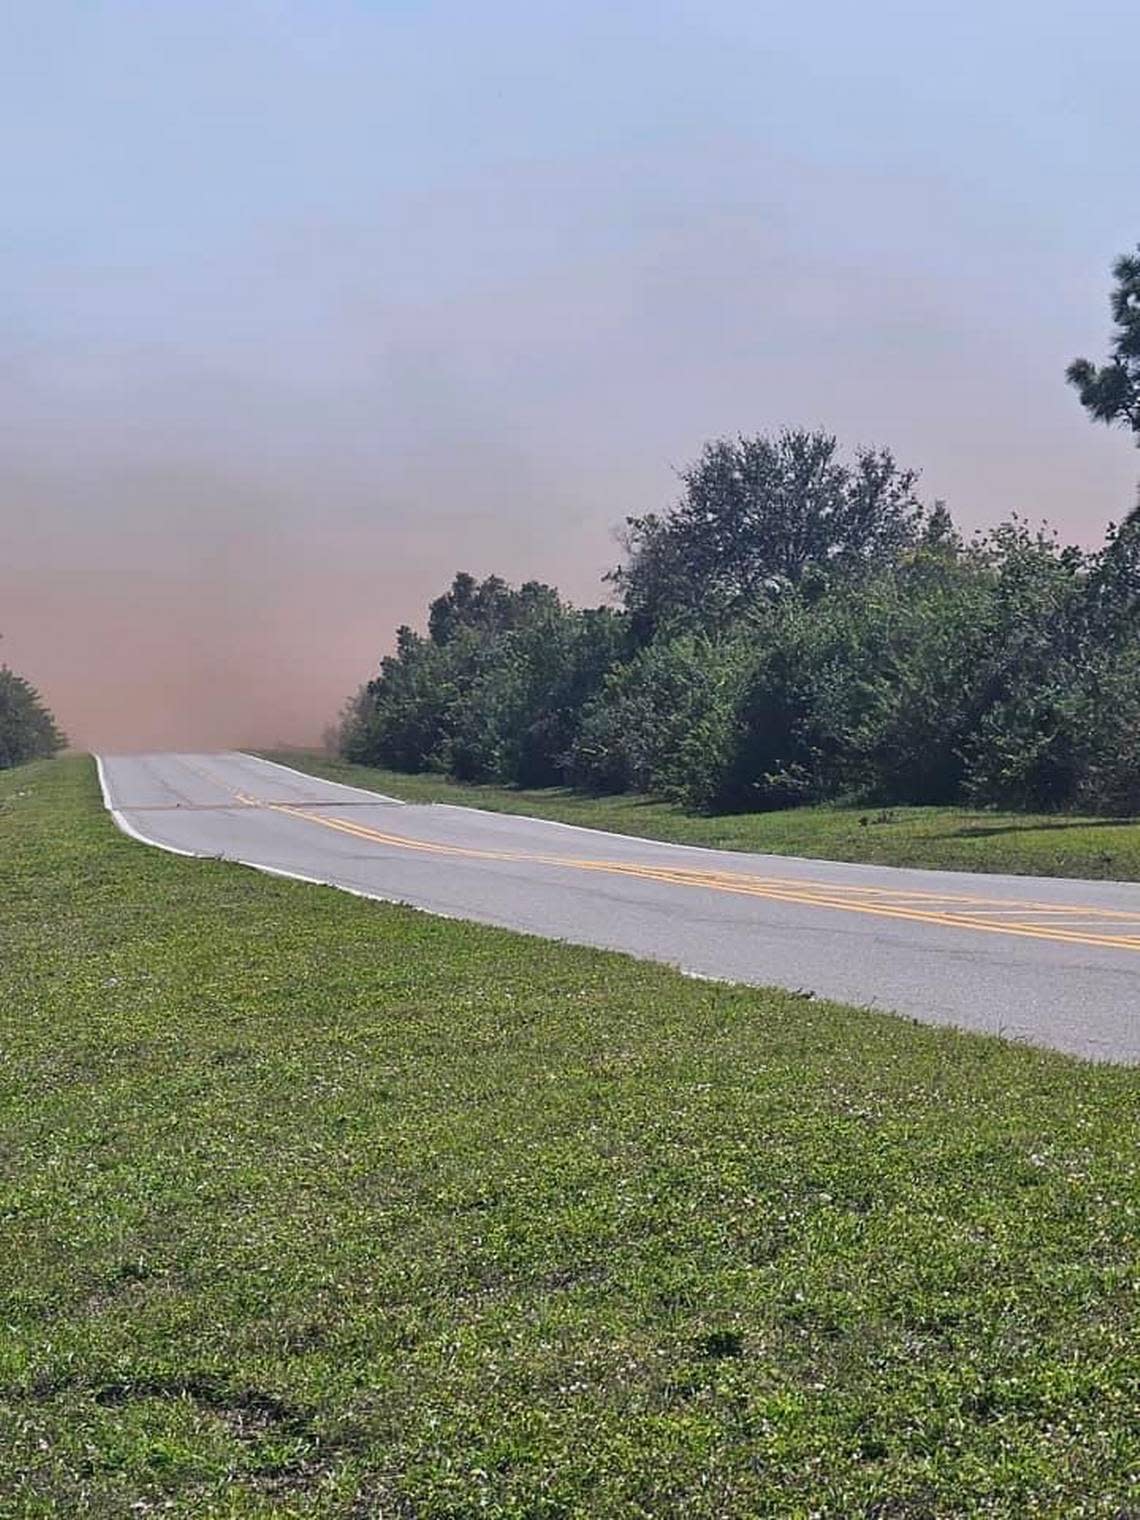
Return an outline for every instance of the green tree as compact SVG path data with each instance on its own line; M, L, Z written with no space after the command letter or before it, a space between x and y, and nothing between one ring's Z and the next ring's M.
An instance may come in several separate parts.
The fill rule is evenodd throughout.
M787 429L773 438L761 436L716 440L706 445L697 462L680 476L685 490L671 512L626 520L627 562L610 576L643 637L670 623L698 627L723 626L758 599L802 582L812 574L855 574L887 565L921 538L925 514L916 492L917 474L899 467L888 449L861 449L850 464L840 460L836 437L820 432Z
M537 581L530 581L515 589L498 576L491 576L479 583L468 572L458 572L454 578L450 590L430 603L428 623L429 636L434 643L444 645L458 637L466 629L486 636L524 626L547 614L556 613L561 604L556 590Z
M346 758L409 771L436 770L466 781L495 781L526 785L550 785L564 779L582 708L596 692L610 666L625 654L628 641L625 615L608 608L578 610L563 603L554 589L533 581L515 589L495 575L481 582L461 571L448 591L430 603L427 638L406 627L398 630L396 652L382 660L379 674L350 701L342 716L338 745Z
M67 741L34 686L6 666L0 666L0 769L15 766L34 759L50 757L64 747Z
M1067 369L1067 378L1077 389L1082 403L1093 417L1108 424L1118 423L1132 429L1140 445L1140 251L1122 256L1114 266L1113 273L1117 283L1111 295L1111 309L1116 328L1111 343L1111 356L1107 364L1099 366L1084 358L1074 360Z

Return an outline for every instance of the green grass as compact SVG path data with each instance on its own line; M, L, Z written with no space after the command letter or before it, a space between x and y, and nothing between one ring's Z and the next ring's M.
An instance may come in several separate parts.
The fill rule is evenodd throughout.
M414 1517L418 1520L721 1517L1119 1516L1140 1505L1137 1075L782 994L688 981L663 968L420 915L210 862L179 860L121 838L101 811L91 764L76 759L0 776L0 1044L0 1512L6 1516Z
M720 848L900 866L1095 879L1140 880L1140 821L928 807L814 807L765 813L706 815L688 814L676 805L631 795L592 797L563 788L529 790L463 784L436 776L416 776L348 764L313 751L263 751L266 757L330 779L387 792L413 802L451 802L504 812L524 813L631 835Z

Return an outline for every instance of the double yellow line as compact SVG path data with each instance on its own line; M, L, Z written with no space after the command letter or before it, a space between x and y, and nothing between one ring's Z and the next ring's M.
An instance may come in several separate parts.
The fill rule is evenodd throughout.
M492 862L550 866L764 899L771 901L992 934L1117 950L1140 951L1140 913L1117 910L956 894L855 886L747 875L739 873L633 863L537 853L481 849L414 839L345 819L318 815L305 806L269 801L234 792L240 804L281 813L376 845L434 856Z

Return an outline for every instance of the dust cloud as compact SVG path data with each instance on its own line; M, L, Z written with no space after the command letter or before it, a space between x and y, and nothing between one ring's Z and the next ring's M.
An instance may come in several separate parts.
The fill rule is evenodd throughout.
M422 622L425 601L462 564L528 574L524 532L508 546L484 525L465 535L454 522L402 521L390 512L375 524L339 521L325 500L307 524L301 503L251 532L224 520L250 513L249 497L216 481L202 511L186 522L177 494L153 481L142 522L90 491L75 503L91 513L85 522L38 500L6 528L0 584L0 657L35 681L76 746L97 750L186 749L318 743L349 694L375 670L401 622ZM208 510L220 500L231 513Z
M314 743L407 621L414 624L457 569L554 582L577 603L600 601L620 519L669 505L678 469L713 435L824 425L847 445L888 444L968 530L1019 510L1089 544L1133 505L1137 456L1125 438L1091 427L1062 377L1074 354L1104 352L1110 260L1135 241L1134 207L1120 189L1134 172L1136 96L1118 37L1131 19L1131 0L1104 0L1035 26L1035 68L1024 68L1024 18L946 6L934 33L913 6L880 26L838 0L817 10L674 4L507 6L307 4L76 7L45 1L12 9L0 72L0 160L9 228L0 253L0 657L37 684L76 744L99 749Z
M37 684L76 746L103 750L316 744L347 698L376 668L401 622L422 626L427 603L458 570L549 580L580 604L603 600L602 574L618 556L613 530L625 514L659 508L676 493L675 470L712 434L826 417L847 440L887 441L904 461L926 463L925 494L944 496L967 527L995 520L1013 507L1054 520L1068 536L1090 543L1131 504L1136 456L1125 442L1088 426L1058 378L1041 399L1051 429L1035 424L1017 449L1001 419L1001 377L980 386L953 427L917 416L904 379L882 380L871 405L866 380L853 362L847 386L833 376L827 408L812 404L807 373L794 386L764 373L764 363L690 366L685 386L650 381L637 323L598 335L595 352L569 354L571 320L555 322L548 311L533 340L548 368L537 391L516 375L517 350L486 332L478 377L468 372L479 322L447 363L414 371L401 359L373 395L326 375L318 395L284 398L251 378L220 407L195 378L152 386L146 375L109 363L115 382L82 393L60 372L8 391L9 447L0 470L0 657ZM359 349L344 353L346 374L360 365ZM665 369L685 358L682 333Z

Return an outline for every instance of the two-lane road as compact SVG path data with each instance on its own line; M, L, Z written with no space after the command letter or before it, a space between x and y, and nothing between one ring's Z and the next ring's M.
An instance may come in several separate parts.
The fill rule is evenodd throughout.
M696 849L453 806L414 806L322 780L239 753L106 756L99 761L105 799L120 827L146 843L188 854L225 858L436 912L665 961L700 975L794 988L927 1020L994 1032L1101 1059L1140 1061L1140 886L895 869Z

